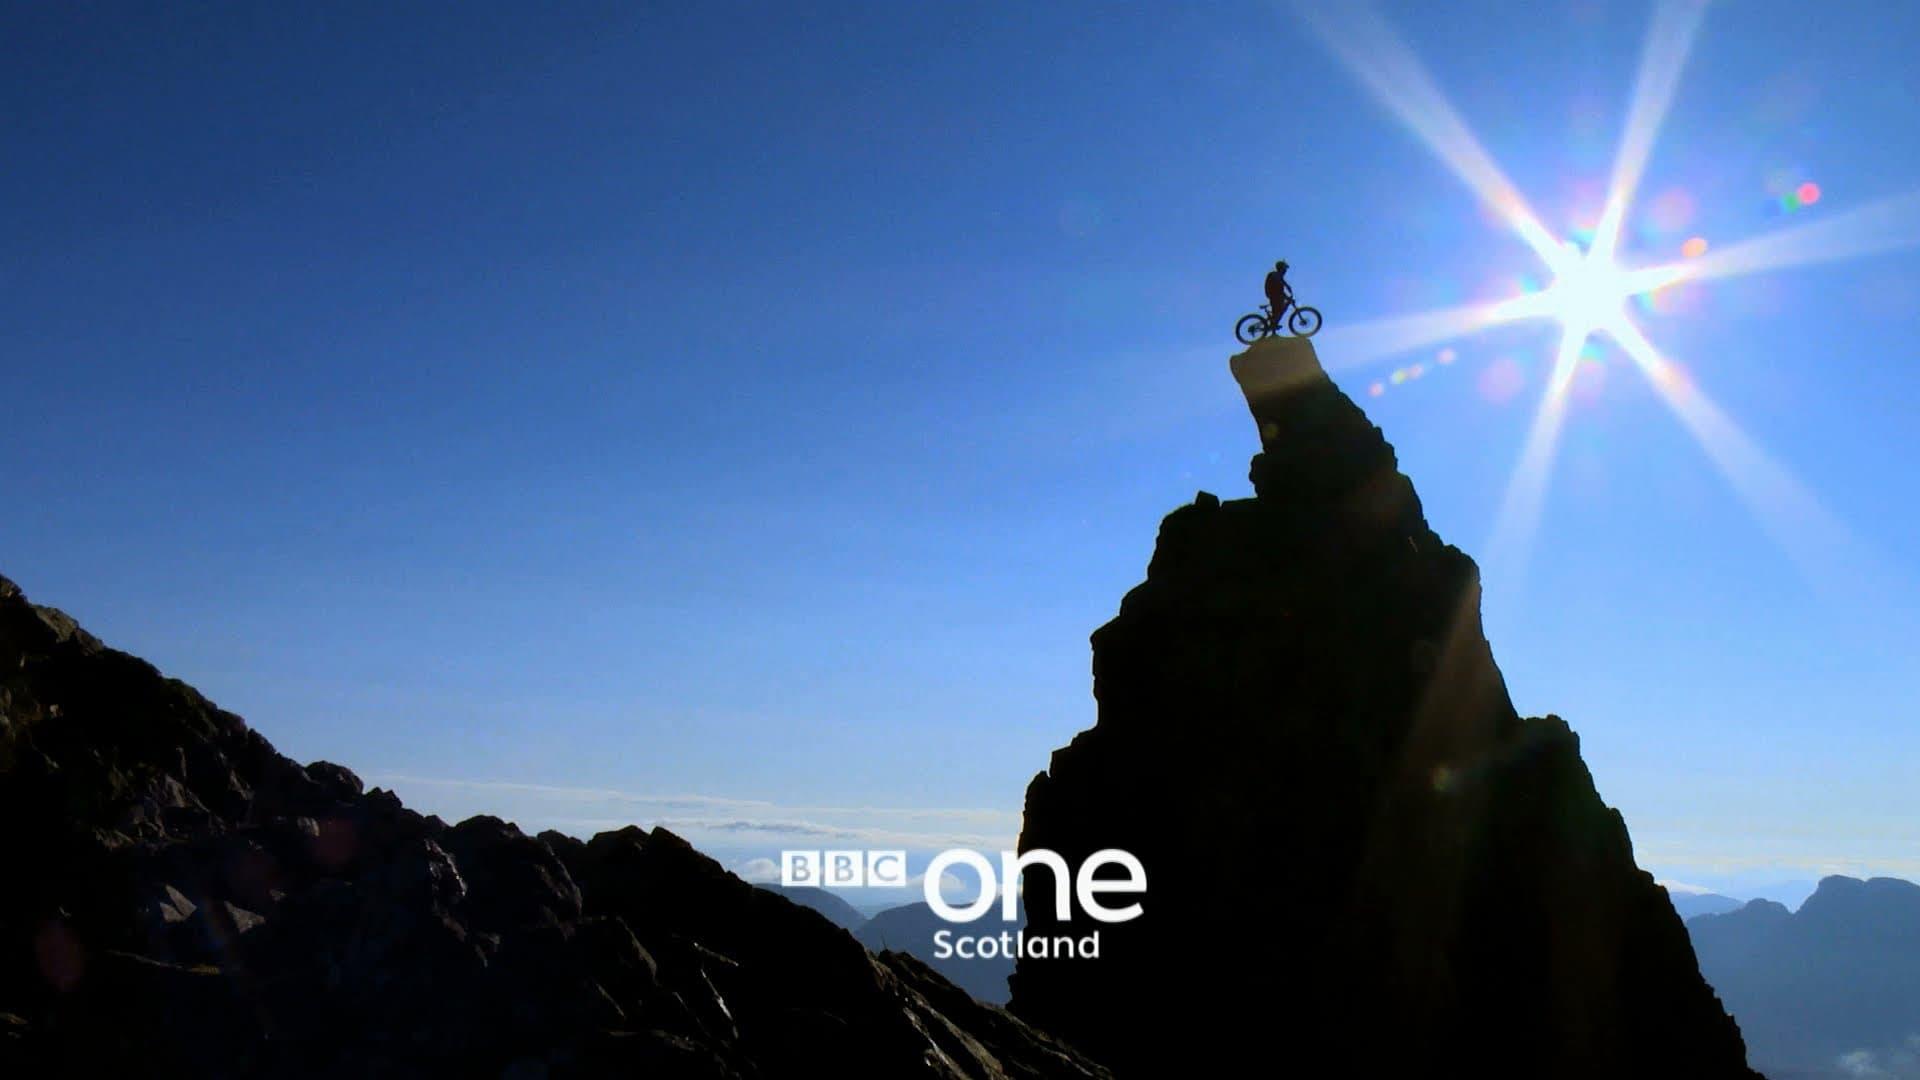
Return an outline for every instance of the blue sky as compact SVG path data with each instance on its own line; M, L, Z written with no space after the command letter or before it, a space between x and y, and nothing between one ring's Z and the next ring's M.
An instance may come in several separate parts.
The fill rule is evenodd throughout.
M1201 489L1242 497L1254 436L1224 363L1268 263L1285 256L1302 299L1327 313L1321 356L1395 444L1441 535L1483 558L1489 635L1520 710L1569 718L1605 797L1625 812L1643 864L1663 876L1740 891L1835 870L1920 875L1920 730L1912 723L1920 448L1920 256L1910 246L1675 287L1639 325L1838 525L1806 528L1796 501L1759 516L1628 359L1603 343L1580 371L1525 572L1486 549L1553 357L1551 324L1517 324L1388 357L1341 356L1338 328L1511 294L1538 262L1284 5L831 6L809 12L717 4L689 8L340 5L314 11L51 6L12 12L1 46L0 400L7 405L0 573L245 715L293 757L335 759L449 817L488 809L535 827L666 821L737 866L787 846L936 846L1011 838L1027 780L1092 716L1086 639L1143 573L1159 517ZM1626 223L1623 258L1665 262L1695 235L1714 248L1876 207L1920 190L1916 9L1747 3L1708 11ZM1650 7L1578 2L1383 7L1472 131L1557 235L1590 223L1618 144ZM1820 201L1789 213L1779 193L1812 182Z

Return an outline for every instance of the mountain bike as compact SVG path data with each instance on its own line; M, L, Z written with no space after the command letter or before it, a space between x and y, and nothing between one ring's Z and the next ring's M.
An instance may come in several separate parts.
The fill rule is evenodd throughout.
M1258 339L1278 333L1281 323L1272 311L1270 305L1262 305L1259 312L1245 315L1236 323L1235 337L1243 343L1251 344ZM1290 305L1282 310L1286 312L1285 325L1288 332L1296 336L1309 337L1316 333L1322 322L1321 314L1315 307Z

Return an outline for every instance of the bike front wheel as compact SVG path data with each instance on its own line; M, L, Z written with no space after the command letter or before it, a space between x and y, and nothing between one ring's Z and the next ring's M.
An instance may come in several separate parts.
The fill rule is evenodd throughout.
M1257 313L1252 313L1243 316L1235 326L1235 336L1241 343L1252 344L1269 332L1267 321L1263 316Z
M1297 336L1310 337L1320 328L1322 321L1320 312L1312 307L1297 307L1288 318L1288 330Z

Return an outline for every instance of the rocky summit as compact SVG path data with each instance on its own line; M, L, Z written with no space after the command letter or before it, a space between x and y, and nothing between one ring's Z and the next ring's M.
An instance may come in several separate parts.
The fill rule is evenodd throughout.
M1686 932L1663 890L1636 865L1624 821L1598 797L1572 729L1558 717L1518 717L1480 626L1478 568L1435 534L1384 436L1326 375L1305 339L1271 338L1232 360L1262 439L1250 473L1257 497L1224 502L1204 493L1164 519L1146 578L1092 637L1097 722L1056 753L1028 789L1021 849L1053 849L1075 865L1104 847L1132 851L1148 871L1141 917L1106 927L1099 959L1021 959L1012 980L1012 1011L1133 1077L1220 1075L1558 1077L1751 1077L1740 1032L1700 974ZM1086 932L1085 922L1060 925L1032 887L1029 873L1028 934Z
M741 881L664 829L623 828L585 842L553 832L533 836L490 816L452 824L413 812L336 764L294 764L239 718L141 660L105 647L58 611L29 604L12 582L0 578L0 809L8 836L0 901L0 1076L109 1075L224 1077L769 1077L1090 1078L1107 1072L1002 1010L977 1002L908 955L869 951L820 914Z

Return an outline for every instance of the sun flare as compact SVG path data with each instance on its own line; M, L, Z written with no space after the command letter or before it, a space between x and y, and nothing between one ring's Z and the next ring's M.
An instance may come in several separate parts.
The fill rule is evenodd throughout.
M1331 329L1324 339L1343 369L1518 320L1547 319L1560 324L1559 338L1534 417L1494 524L1488 559L1504 566L1509 583L1522 578L1567 413L1568 399L1592 336L1604 334L1647 378L1768 532L1810 573L1847 562L1835 553L1851 541L1836 517L1649 341L1627 300L1678 285L1920 246L1920 192L1908 192L1822 220L1711 249L1703 236L1687 239L1676 260L1624 269L1616 259L1636 193L1705 13L1707 0L1655 0L1602 209L1580 244L1556 239L1448 101L1417 56L1369 2L1325 6L1295 0L1298 13L1362 84L1534 253L1551 284L1542 290ZM1786 210L1820 202L1820 188L1809 180L1783 197Z
M1605 329L1619 317L1626 299L1638 291L1629 275L1604 254L1596 251L1583 252L1569 243L1564 258L1556 260L1554 281L1542 296L1541 303L1545 314L1561 323L1566 333L1583 339L1597 330Z

